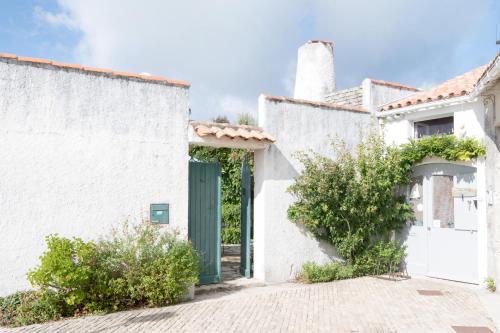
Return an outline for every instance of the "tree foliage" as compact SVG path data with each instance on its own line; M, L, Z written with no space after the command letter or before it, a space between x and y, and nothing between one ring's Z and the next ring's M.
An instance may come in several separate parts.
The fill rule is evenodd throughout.
M357 146L355 154L342 142L334 142L333 147L336 157L328 158L314 153L298 155L305 169L295 180L289 191L297 200L289 207L288 214L292 221L303 225L317 236L331 242L349 263L354 264L357 258L363 254L375 238L388 238L392 231L399 230L413 215L411 207L405 201L404 197L396 194L396 185L407 181L408 176L401 163L401 156L398 150L385 147L383 139L375 135L371 135Z

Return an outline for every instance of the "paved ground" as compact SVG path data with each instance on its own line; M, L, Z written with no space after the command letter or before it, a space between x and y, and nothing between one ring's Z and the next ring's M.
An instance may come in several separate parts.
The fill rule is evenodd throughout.
M425 279L413 279L395 282L377 278L366 278L311 285L286 284L201 295L196 301L169 307L137 310L117 313L104 316L93 316L22 328L13 330L19 332L281 332L455 332L451 326L484 326L494 330L492 323L474 291L468 288L435 280ZM417 290L441 290L442 296L426 296L419 294Z

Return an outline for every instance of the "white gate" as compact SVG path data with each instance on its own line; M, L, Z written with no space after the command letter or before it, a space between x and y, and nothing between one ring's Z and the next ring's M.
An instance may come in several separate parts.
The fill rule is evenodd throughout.
M448 164L430 164L417 167L414 173L414 180L409 193L409 199L415 211L416 221L407 229L405 242L407 246L407 268L410 273L466 282L478 283L477 204L475 168L460 165Z

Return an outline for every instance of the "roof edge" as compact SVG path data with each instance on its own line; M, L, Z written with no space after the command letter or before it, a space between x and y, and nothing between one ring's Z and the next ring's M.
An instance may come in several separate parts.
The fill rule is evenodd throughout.
M368 109L358 106L351 105L347 104L339 104L320 102L311 101L307 100L297 99L281 96L275 96L264 94L261 95L267 100L277 102L286 102L294 104L309 105L309 106L325 108L337 110L350 111L355 112L370 113Z
M106 76L128 79L133 79L142 81L162 84L184 88L189 88L191 84L184 81L170 79L160 76L155 76L140 74L126 72L114 71L110 69L99 68L84 66L77 64L64 63L41 58L25 57L7 53L0 53L0 60L14 61L19 63L47 65L57 68L68 69L91 74L108 75Z
M417 92L421 91L421 90L415 87L410 86L395 82L392 82L374 79L369 79L373 84L378 85L385 86L398 89L412 91Z
M473 96L477 95L483 90L488 87L489 82L491 81L483 82L484 79L488 77L490 72L496 67L500 67L500 52L499 52L488 65L483 73L474 85L472 91L469 93Z

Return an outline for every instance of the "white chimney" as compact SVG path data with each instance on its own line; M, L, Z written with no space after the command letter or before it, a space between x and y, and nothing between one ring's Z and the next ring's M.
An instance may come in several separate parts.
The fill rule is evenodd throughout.
M335 77L333 53L333 46L332 42L327 41L311 40L299 48L298 53L297 69L296 76L294 94L294 98L313 101L324 102L327 95L335 90Z

